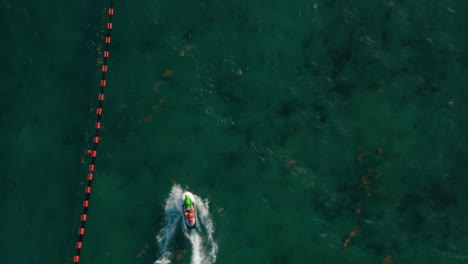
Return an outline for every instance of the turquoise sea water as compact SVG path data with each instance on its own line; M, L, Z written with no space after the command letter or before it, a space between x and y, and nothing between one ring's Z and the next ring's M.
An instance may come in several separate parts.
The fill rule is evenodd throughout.
M217 246L215 263L468 263L466 209L468 203L467 100L468 37L464 33L468 3L455 0L329 1L224 1L116 1L103 120L103 126L81 263L153 263L161 257L162 242L155 237L168 227L170 196L182 187L198 195L210 212L202 222L213 221L213 242L206 241L209 231L186 234L178 223L167 249L174 263L194 263L196 253L215 254L207 249ZM110 1L33 1L7 0L0 2L0 78L3 163L1 202L2 206L0 252L2 263L72 263L89 160L84 151L92 146L107 7ZM194 244L206 247L196 250Z

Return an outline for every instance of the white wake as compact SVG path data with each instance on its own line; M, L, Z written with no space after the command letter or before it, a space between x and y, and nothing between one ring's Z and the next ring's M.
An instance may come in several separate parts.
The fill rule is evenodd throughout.
M182 220L181 198L184 191L178 184L174 184L166 201L165 208L165 220L164 227L161 229L156 238L160 249L159 258L154 264L167 264L172 263L174 247L174 239L178 232L182 232L186 238L190 241L192 251L191 258L191 264L211 264L215 262L218 248L217 243L213 240L214 226L209 210L209 203L208 199L202 199L198 196L194 194L197 211L197 227L194 229L187 229Z

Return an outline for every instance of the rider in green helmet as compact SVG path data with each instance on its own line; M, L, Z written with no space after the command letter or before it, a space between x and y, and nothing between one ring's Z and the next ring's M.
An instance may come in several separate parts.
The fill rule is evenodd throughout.
M188 209L192 207L192 201L188 195L185 195L185 198L184 203L186 208Z
M184 204L185 209L184 211L184 215L187 217L188 221L193 222L194 220L194 211L192 206L193 204L191 198L187 195L185 195Z

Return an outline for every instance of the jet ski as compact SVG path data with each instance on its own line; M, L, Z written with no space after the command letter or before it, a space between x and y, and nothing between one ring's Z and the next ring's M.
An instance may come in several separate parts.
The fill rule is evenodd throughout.
M194 203L195 199L192 193L188 192L184 192L182 196L182 211L185 225L188 229L192 229L196 227L196 217L197 215L196 208Z

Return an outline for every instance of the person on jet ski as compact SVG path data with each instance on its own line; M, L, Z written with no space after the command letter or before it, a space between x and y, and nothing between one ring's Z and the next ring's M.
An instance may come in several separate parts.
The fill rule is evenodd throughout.
M186 194L184 202L185 208L186 208L184 213L186 217L187 217L189 221L193 221L194 215L192 206L192 202L189 196L187 195Z
M192 222L194 218L194 215L192 211L186 210L185 213L186 216L190 222Z

